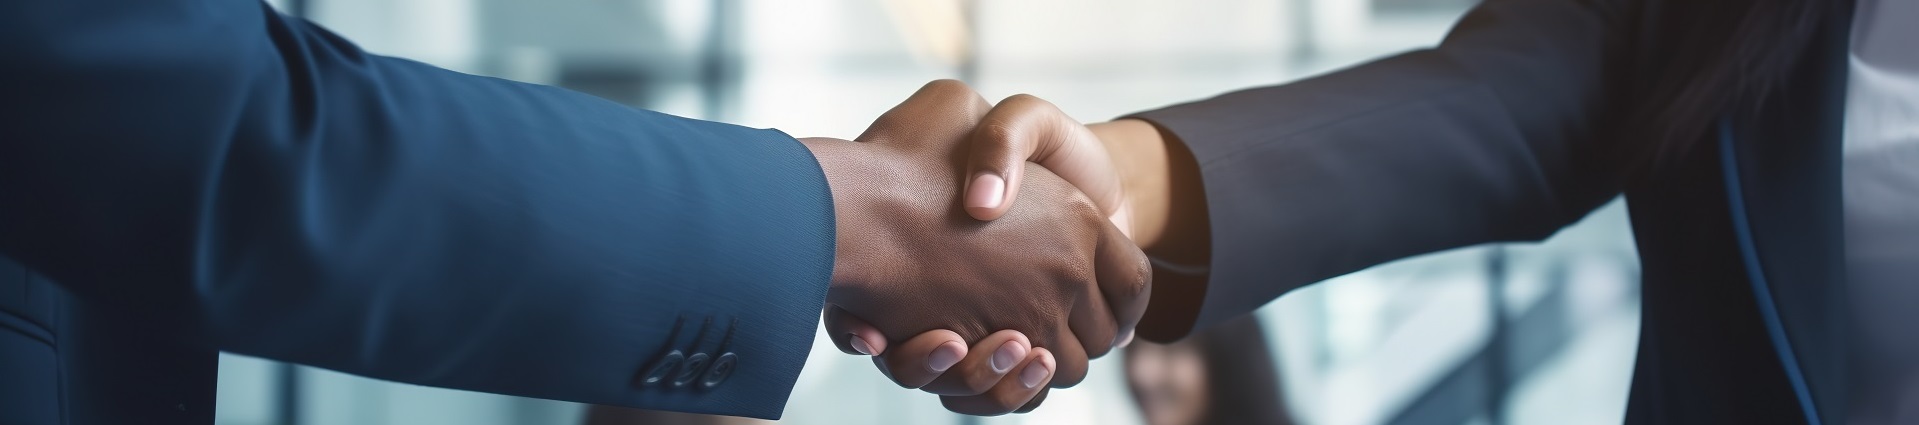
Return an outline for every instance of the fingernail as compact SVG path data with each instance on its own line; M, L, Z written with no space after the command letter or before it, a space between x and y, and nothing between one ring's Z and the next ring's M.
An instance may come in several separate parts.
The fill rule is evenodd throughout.
M1039 385L1048 375L1049 371L1043 361L1034 361L1027 366L1021 373L1020 378L1023 385L1027 388L1033 388Z
M1023 345L1016 341L1008 341L997 349L991 360L991 365L995 372L1004 373L1016 364L1021 359L1025 357L1026 353L1026 349Z
M962 350L964 349L963 345L955 341L949 341L939 346L929 355L928 362L929 369L935 372L943 372L957 363L963 357Z
M868 343L858 336L853 334L849 334L850 338L849 345L857 352L864 355L872 356L874 351Z
M1122 348L1129 346L1134 340L1136 335L1135 331L1129 329L1120 337L1116 346Z
M990 173L983 173L975 177L968 189L966 200L966 205L971 207L988 208L997 208L1002 204L1006 188L1004 181L1000 176Z

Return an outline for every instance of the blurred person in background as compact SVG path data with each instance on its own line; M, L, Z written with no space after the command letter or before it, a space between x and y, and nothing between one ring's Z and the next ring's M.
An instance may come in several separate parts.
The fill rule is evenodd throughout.
M1222 323L1176 342L1165 344L1147 342L1130 344L1123 352L1128 387L1148 425L1292 425L1280 387L1280 380L1261 325L1256 315L1245 315Z
M974 142L1042 153L1051 170L1070 175L1089 163L1118 170L1101 183L1124 186L1134 239L1154 259L1156 284L1140 336L1167 342L1244 314L1295 288L1399 258L1482 243L1541 240L1622 193L1626 198L1643 269L1643 321L1626 421L1635 424L1919 424L1919 309L1919 179L1919 48L1919 2L1908 0L1488 0L1467 13L1437 47L1413 51L1298 82L1245 90L1084 127L1038 98L1008 99L990 112ZM1013 162L975 160L973 175L1018 175Z
M928 372L995 359L1002 373L1021 377L992 394L1005 411L1027 404L1058 374L1068 384L1128 333L1144 309L1150 274L1143 254L1108 219L1116 207L1037 167L1026 182L1027 206L993 223L974 222L958 208L969 135L991 105L962 83L936 81L883 115L856 140L807 138L638 110L565 90L458 73L371 53L316 25L246 0L25 0L0 5L0 236L0 424L205 424L213 421L217 352L222 350L413 384L580 402L765 418L778 418L810 347L821 314L856 314L895 336L943 328L901 345L931 353L909 362ZM846 350L879 353L888 341L840 341Z

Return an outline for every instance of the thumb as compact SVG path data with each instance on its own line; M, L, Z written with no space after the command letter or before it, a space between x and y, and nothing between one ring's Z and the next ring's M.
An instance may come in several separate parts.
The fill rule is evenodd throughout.
M999 218L1011 208L1019 192L1025 161L1037 163L1070 183L1087 196L1122 229L1129 229L1124 212L1124 198L1120 179L1107 152L1094 133L1062 112L1051 103L1036 97L1022 94L1009 97L990 110L974 131L969 149L968 178L962 201L968 214L977 219L990 221Z

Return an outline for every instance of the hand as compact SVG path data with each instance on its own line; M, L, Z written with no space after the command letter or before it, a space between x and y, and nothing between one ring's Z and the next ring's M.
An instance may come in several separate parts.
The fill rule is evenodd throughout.
M1036 163L1069 182L1094 201L1115 225L1130 236L1132 208L1114 164L1101 140L1092 130L1072 119L1051 103L1030 95L1020 94L1005 99L991 109L973 132L968 167L970 177L964 197L965 210L974 218L987 221L997 219L1011 208L1020 190L1023 173L1029 162Z
M1104 355L1144 311L1151 273L1142 253L1111 223L1101 207L1047 170L1029 164L1018 171L1029 200L1021 209L999 208L997 222L983 223L963 215L954 201L967 178L965 141L985 116L988 105L962 83L943 81L930 84L881 117L855 142L827 139L803 139L820 161L834 196L839 244L827 308L828 328L849 315L875 325L881 335L923 335L900 345L908 348L923 340L932 342L918 359L891 357L880 366L900 384L943 393L976 395L971 398L949 399L949 409L969 410L953 400L982 400L980 394L994 397L968 413L1004 413L1027 402L1045 388L1030 379L1000 382L1012 370L1046 376L1040 381L1069 386L1083 378L1086 358ZM860 338L861 351L848 334L834 334L842 350L881 353L888 340ZM973 377L940 372L959 364L980 364L988 372ZM1017 364L994 368L994 357L1018 359ZM963 341L974 341L986 349L970 350ZM1016 356L994 356L1003 350Z
M969 215L981 220L994 220L1011 207L1020 189L1022 162L1034 162L1063 178L1090 197L1138 246L1151 250L1174 226L1185 231L1198 217L1189 217L1178 227L1171 218L1194 214L1190 206L1175 209L1173 174L1181 172L1197 173L1189 165L1176 160L1167 140L1154 125L1137 119L1123 119L1084 126L1047 101L1024 93L1007 98L991 109L973 134L969 165L970 178L964 202ZM1193 192L1202 190L1182 176L1180 187ZM997 176L1006 176L1002 187ZM1190 245L1189 241L1179 241L1178 245Z
M1147 248L1168 238L1164 255L1181 261L1205 252L1203 200L1193 198L1201 191L1190 158L1181 161L1156 127L1143 121L1127 119L1082 126L1048 102L1027 94L1009 97L987 113L971 136L968 195L964 199L969 215L982 220L992 220L1010 208L1021 185L1017 182L1028 161L1039 163L1088 193L1120 228L1132 227L1131 237ZM1046 397L1044 390L1022 406L1015 402L1021 394L1001 390L1026 377L993 368L983 355L965 356L970 349L949 330L928 331L895 348L888 349L884 334L859 319L829 310L825 324L832 335L851 335L863 345L856 351L843 344L841 349L853 353L884 356L875 360L882 370L903 369L898 363L920 361L936 355L940 359L966 358L924 389L946 395L950 389L936 384L955 380L954 375L972 383L967 388L993 388L976 396L941 396L948 408L960 413L991 414L1032 411ZM907 388L920 387L934 375L921 368L888 375ZM975 343L970 352L991 353L1000 348L1012 355L1018 344L995 345L997 339ZM1182 188L1183 207L1175 207L1174 186ZM1011 176L1003 187L994 187L995 179L986 175ZM994 335L1016 343L1025 339L1010 330L1008 335ZM1053 380L1053 387L1068 387L1079 380ZM1192 234L1164 238L1174 227ZM1133 332L1124 330L1120 345L1130 342ZM1178 184L1169 176L1181 171L1186 173ZM1176 214L1187 217L1177 226L1170 221ZM1188 312L1168 311L1168 316L1183 317ZM1168 327L1180 327L1176 320L1164 320ZM995 207L995 196L1004 197Z

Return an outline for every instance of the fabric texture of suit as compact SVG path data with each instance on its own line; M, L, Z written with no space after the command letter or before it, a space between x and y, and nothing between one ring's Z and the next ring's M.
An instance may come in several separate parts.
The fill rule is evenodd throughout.
M833 207L824 177L807 149L785 134L641 111L573 92L447 71L414 62L368 54L319 27L248 0L26 0L0 3L0 8L0 245L0 423L12 424L211 423L216 351L223 350L414 384L620 406L772 418L778 416L811 346L834 255ZM669 368L666 382L642 382L674 350L700 366Z
M1179 268L1156 270L1156 292L1188 279L1204 291L1194 322L1197 328L1248 312L1295 288L1397 258L1480 243L1541 240L1623 192L1627 200L1643 267L1643 323L1627 421L1637 424L1762 423L1844 423L1843 297L1839 211L1839 150L1849 12L1825 22L1784 90L1755 112L1727 114L1729 135L1712 133L1697 151L1642 178L1626 178L1627 168L1614 152L1633 108L1647 108L1644 87L1670 75L1672 45L1689 34L1661 33L1659 22L1689 18L1672 10L1678 2L1642 0L1489 0L1470 11L1437 48L1415 51L1295 83L1230 93L1215 98L1137 114L1184 142L1200 169L1211 228L1210 263L1181 276ZM1189 331L1182 328L1145 337L1165 340ZM1731 135L1730 152L1710 141ZM1738 188L1741 202L1734 203L1728 188Z

